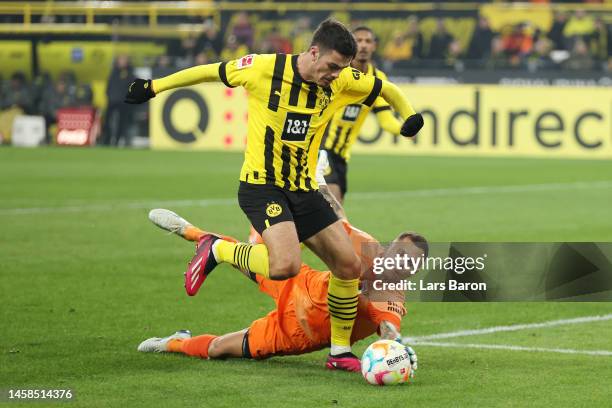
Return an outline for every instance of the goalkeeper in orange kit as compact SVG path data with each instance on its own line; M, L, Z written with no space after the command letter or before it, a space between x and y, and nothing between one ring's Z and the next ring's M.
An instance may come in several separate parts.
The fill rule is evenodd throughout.
M137 346L140 352L174 352L202 358L217 358L236 357L260 359L276 356L302 354L329 347L331 336L327 292L330 272L320 272L303 263L297 276L283 281L271 280L247 271L240 271L259 285L260 290L274 299L277 308L261 318L256 320L246 329L222 335L205 334L193 337L189 331L183 330L164 338L149 338ZM406 313L403 303L404 292L387 293L384 301L372 300L373 294L363 290L358 299L357 316L351 338L351 344L378 332L381 338L397 340L400 336L401 319ZM386 250L370 235L353 227L344 219L343 224L362 263L361 280L372 278L371 263L376 256L394 257L401 252L413 257L427 256L428 248L426 240L418 234L409 232L401 233ZM173 232L187 240L196 242L203 236L211 233L199 229L168 209L151 210L149 217L159 227ZM320 189L343 219L344 214L341 207L324 186ZM392 271L406 278L412 272L408 270L399 271ZM416 369L416 356L412 348L408 349ZM233 237L222 236L227 240L237 241Z

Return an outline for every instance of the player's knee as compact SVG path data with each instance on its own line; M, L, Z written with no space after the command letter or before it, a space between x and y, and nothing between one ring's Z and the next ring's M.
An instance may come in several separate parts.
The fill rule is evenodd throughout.
M216 358L220 358L223 357L223 351L219 345L219 337L217 337L210 342L208 350L208 357L212 359Z
M283 257L279 259L270 260L270 266L269 275L271 279L276 280L283 280L291 278L295 276L299 273L300 267L300 258L294 259L290 257Z

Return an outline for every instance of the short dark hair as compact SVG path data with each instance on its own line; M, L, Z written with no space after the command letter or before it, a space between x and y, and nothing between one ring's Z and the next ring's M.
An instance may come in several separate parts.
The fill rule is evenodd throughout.
M401 240L409 238L414 245L418 248L422 250L424 257L427 257L429 253L429 245L427 240L422 235L415 232L405 232L400 234L397 239Z
M323 52L327 51L334 50L346 57L354 58L356 54L357 48L356 42L351 32L341 23L334 19L328 18L319 25L314 33L311 46L318 46Z
M370 33L374 39L375 42L377 42L377 37L373 30L370 28L366 26L362 25L363 26L359 26L353 29L352 32L354 34L360 31L365 31Z

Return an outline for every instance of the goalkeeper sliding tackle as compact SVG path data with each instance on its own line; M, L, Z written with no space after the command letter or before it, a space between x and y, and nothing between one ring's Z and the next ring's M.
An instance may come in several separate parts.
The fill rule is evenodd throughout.
M331 338L330 321L327 294L330 272L316 270L303 263L297 276L283 281L272 280L234 267L257 285L262 292L274 299L277 307L265 316L252 322L249 327L235 332L220 335L204 334L193 337L189 330L181 330L167 337L146 339L137 347L140 352L171 352L207 359L216 359L229 357L263 359L275 356L304 354L329 347ZM401 252L413 257L426 256L428 250L427 241L418 233L404 232L397 237L387 250L372 236L354 227L346 220L341 206L323 185L321 190L343 220L343 224L354 248L362 262L361 281L374 278L372 271L372 260L379 256L392 257ZM358 312L351 338L352 344L377 332L384 339L400 340L401 318L406 314L403 292L389 293L387 301L374 301L368 291L362 291L358 298ZM195 226L173 212L165 209L155 209L150 212L149 219L161 228L174 233L188 241L197 241L210 233ZM395 276L409 276L414 272L408 269L388 271ZM408 347L415 370L417 361L415 352ZM214 234L226 240L237 241L235 238Z

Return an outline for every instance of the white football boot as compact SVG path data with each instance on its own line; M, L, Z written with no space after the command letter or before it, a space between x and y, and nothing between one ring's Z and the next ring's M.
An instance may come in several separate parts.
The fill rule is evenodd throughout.
M160 228L170 232L178 235L184 238L184 230L188 227L193 225L172 211L165 209L154 209L149 212L149 219L156 225Z
M179 339L187 339L192 337L191 331L187 330L179 330L172 335L162 338L158 338L156 337L147 339L140 344L137 349L140 352L147 352L149 353L154 352L159 353L167 351L167 345L170 340Z

